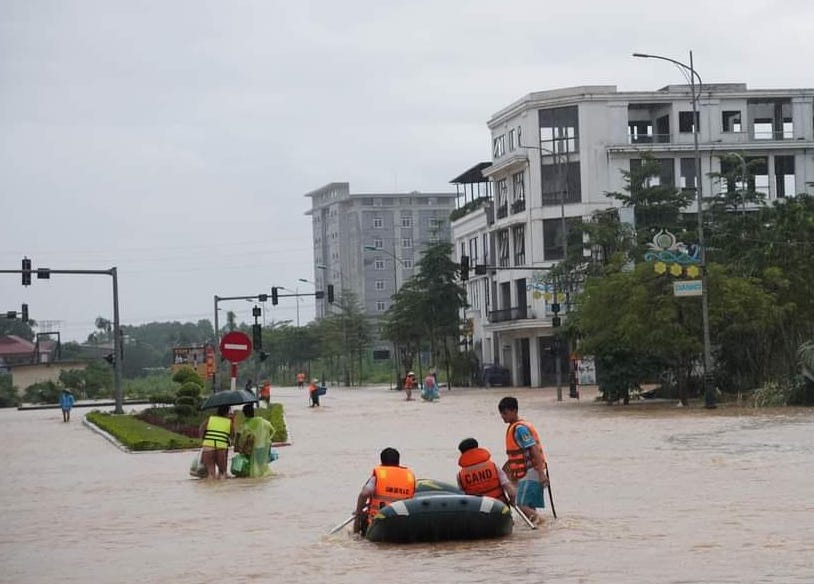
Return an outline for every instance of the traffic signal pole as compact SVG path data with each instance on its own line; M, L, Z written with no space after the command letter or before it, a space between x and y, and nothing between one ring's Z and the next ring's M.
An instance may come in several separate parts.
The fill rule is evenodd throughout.
M51 274L64 275L107 275L112 277L113 287L113 304L114 320L113 325L114 347L114 396L115 406L114 413L123 415L122 368L122 342L120 326L118 291L117 268L113 267L107 270L65 270L45 268L32 269L29 258L24 258L23 263L23 269L17 270L0 270L0 274L4 273L23 274L23 285L29 285L31 280L31 274L36 274L38 279L50 279Z

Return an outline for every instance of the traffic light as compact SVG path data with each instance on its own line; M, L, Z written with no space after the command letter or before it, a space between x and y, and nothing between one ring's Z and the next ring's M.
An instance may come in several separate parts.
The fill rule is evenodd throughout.
M31 285L31 268L32 264L30 259L26 258L22 258L22 285L27 286Z
M262 349L262 330L260 324L253 324L252 327L252 340L253 346L255 351Z
M330 283L327 287L327 299L329 303L333 303L334 301L334 286Z
M278 303L278 290L276 287L272 287L271 290L271 295L272 305L277 305Z
M554 316L552 319L552 327L560 327L561 325L561 318L558 316Z
M28 305L24 303L23 303L21 307L21 314L22 322L27 323L29 322L29 312Z
M258 300L261 302L266 302L268 299L268 295L266 294L259 294L258 296Z
M467 281L469 278L469 256L463 254L460 259L460 277L461 281Z

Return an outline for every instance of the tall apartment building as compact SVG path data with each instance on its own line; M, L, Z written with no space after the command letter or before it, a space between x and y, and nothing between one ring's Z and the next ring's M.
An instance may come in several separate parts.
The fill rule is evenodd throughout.
M696 168L694 141L695 122L689 85L671 85L656 91L618 92L615 86L587 86L532 93L500 110L488 121L492 147L492 164L480 169L480 178L466 172L453 182L468 184L489 180L487 203L470 211L453 223L453 237L458 255L469 254L472 264L496 265L499 269L472 276L467 285L470 307L467 312L476 352L482 362L498 362L511 369L515 385L547 386L555 381L553 290L542 282L547 269L563 258L565 237L572 222L588 220L593 213L619 204L604 193L623 190L625 183L622 173L636 167L644 153L650 153L662 164L658 183L696 189L700 175L703 196L719 193L727 187L709 175L725 171L720 156L736 152L744 162L754 161L754 189L765 194L770 205L804 192L811 192L814 179L814 89L749 90L745 84L704 84L700 89L697 122L701 168ZM568 300L559 295L560 317L567 318ZM567 346L559 352L563 369L567 372Z
M343 289L353 292L368 316L379 317L392 305L391 297L415 272L416 264L426 243L437 241L450 241L450 215L455 205L455 193L351 193L349 183L338 182L326 185L306 194L311 200L311 208L306 214L311 216L314 252L314 281L318 290L326 290L329 284L333 285L337 298ZM326 298L317 301L316 318L323 318L332 311Z

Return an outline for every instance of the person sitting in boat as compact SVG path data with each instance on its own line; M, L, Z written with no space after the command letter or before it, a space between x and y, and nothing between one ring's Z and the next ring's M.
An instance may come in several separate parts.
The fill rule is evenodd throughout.
M480 447L477 439L469 437L461 441L458 447L461 454L458 461L460 468L457 477L459 487L468 495L483 496L488 496L509 504L514 503L515 489L505 472L492 461L490 452L486 449Z
M371 476L367 481L360 492L357 501L354 523L354 532L364 534L368 525L379 511L383 507L395 501L412 498L415 492L416 484L414 473L408 467L400 466L400 452L394 448L388 447L380 452L380 465L374 468Z

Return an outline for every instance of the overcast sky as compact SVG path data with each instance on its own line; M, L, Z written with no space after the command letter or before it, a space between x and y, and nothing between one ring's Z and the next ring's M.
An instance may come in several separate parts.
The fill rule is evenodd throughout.
M213 318L213 296L255 295L276 286L314 290L298 278L313 279L311 233L306 193L331 181L349 181L353 192L454 190L449 180L478 161L490 159L490 139L486 123L492 114L529 92L577 85L612 84L623 90L648 90L684 82L679 71L665 62L631 59L632 51L649 52L687 61L690 48L703 82L746 82L750 88L814 87L814 3L802 0L555 2L518 0L276 1L0 0L0 269L18 269L25 254L37 269L118 269L122 324ZM108 276L57 276L22 287L18 275L0 275L0 310L14 310L27 301L32 317L62 332L64 340L84 340L98 315L112 319L112 285ZM266 321L296 319L296 303L288 298L266 314ZM249 323L252 304L242 301L221 304ZM313 319L313 299L300 303L301 323Z

